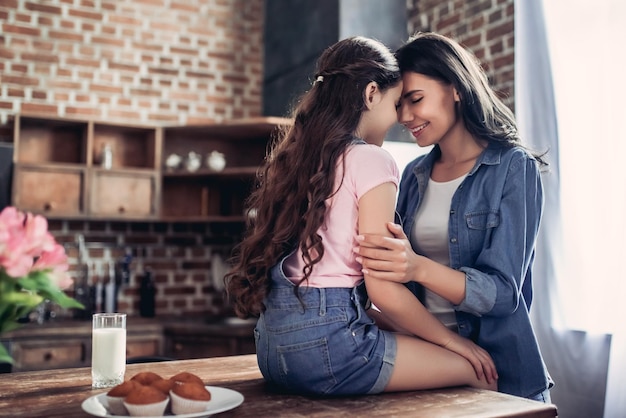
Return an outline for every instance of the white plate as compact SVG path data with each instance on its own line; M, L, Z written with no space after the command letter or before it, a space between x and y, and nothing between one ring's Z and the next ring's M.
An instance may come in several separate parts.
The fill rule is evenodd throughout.
M244 400L244 396L240 393L230 389L212 386L206 386L206 389L210 391L211 395L211 399L205 411L189 414L174 415L172 414L165 415L180 418L198 418L205 417L232 409L240 405ZM113 415L107 410L108 404L106 397L106 392L101 394L92 396L84 401L81 406L84 411L94 416L109 418L130 418L127 416ZM160 417L147 417L150 418L162 418Z

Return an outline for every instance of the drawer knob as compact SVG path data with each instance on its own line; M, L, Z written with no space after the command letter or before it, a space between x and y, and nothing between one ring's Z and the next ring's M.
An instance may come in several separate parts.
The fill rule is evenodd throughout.
M54 207L54 206L53 202L46 202L45 204L44 202L43 208L45 212L51 211Z
M46 352L43 357L44 361L48 362L52 360L53 358L54 357L52 352Z
M126 210L124 206L120 206L118 209L118 212L121 214L123 214L125 211Z

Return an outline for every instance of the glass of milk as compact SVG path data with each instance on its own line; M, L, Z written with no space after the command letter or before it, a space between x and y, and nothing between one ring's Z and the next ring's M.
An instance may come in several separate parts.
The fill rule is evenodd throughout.
M123 382L124 378L126 362L126 314L120 313L99 313L93 315L92 342L92 361L91 365L92 377L92 388L103 388L115 386Z

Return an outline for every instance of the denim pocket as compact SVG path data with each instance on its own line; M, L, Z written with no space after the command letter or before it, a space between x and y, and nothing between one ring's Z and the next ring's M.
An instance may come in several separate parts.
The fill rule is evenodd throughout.
M484 211L470 212L465 215L467 225L469 229L480 230L484 230L489 228L493 228L497 227L500 223L500 215L498 210L482 210Z
M320 339L289 345L277 346L277 350L280 374L282 382L285 386L296 391L300 391L311 392L319 394L326 394L338 383L332 371L327 338Z

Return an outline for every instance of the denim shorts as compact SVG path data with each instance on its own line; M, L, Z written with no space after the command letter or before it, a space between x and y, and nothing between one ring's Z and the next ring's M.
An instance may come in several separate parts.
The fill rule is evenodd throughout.
M550 389L547 389L542 392L536 395L529 397L529 399L541 402L548 404L549 404L553 403L551 402Z
M261 315L254 330L258 364L264 379L279 390L287 392L320 395L352 395L381 393L388 384L396 359L396 339L393 333L380 330L365 312L366 293L363 285L353 288L327 288L299 287L300 301L294 293L295 285L284 276L282 261L271 270L271 287L265 302L266 309Z

